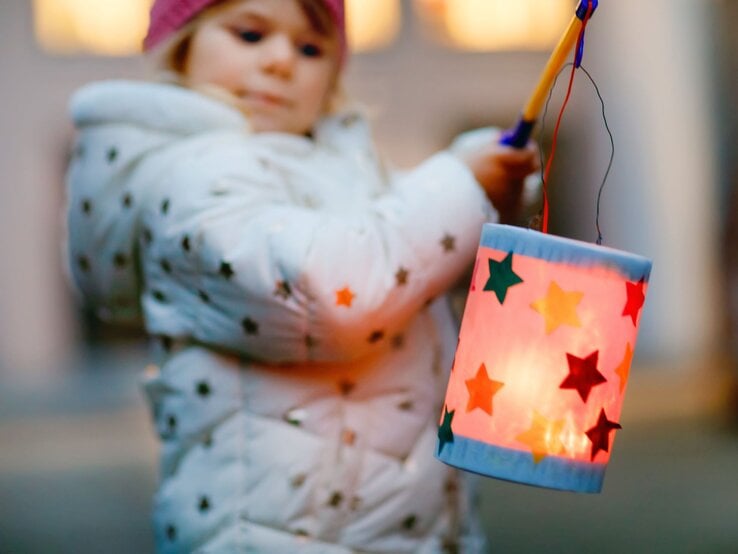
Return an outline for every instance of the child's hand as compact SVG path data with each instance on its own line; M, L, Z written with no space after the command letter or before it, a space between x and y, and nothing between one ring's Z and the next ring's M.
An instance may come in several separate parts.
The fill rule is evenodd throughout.
M540 169L538 147L536 143L532 142L523 149L517 149L499 144L494 141L464 153L461 157L470 169L494 206L500 214L500 222L505 223L514 221L521 208L524 178Z

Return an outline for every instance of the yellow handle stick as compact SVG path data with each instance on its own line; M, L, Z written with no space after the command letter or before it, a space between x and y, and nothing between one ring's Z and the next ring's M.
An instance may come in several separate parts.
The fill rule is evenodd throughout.
M517 148L523 148L527 143L541 109L557 75L566 62L571 51L575 46L584 23L592 14L597 7L599 0L581 0L569 25L550 57L533 92L525 106L516 127L504 133L500 142Z

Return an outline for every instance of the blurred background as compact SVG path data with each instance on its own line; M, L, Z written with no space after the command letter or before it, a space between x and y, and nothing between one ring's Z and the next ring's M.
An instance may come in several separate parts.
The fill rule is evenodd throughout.
M619 433L602 495L592 497L546 491L490 480L482 482L481 515L496 552L647 552L738 553L738 196L737 116L738 80L738 3L734 0L603 0L588 29L584 64L600 87L616 146L615 163L601 203L604 244L653 258L654 267ZM156 483L156 445L136 379L147 363L146 340L134 331L100 325L79 304L64 274L63 235L64 172L74 136L66 111L70 93L88 81L112 78L148 78L150 69L136 53L145 29L149 0L1 0L0 13L0 261L0 553L140 553L153 551L148 509ZM345 82L351 95L372 108L380 148L396 166L409 167L446 145L458 132L481 125L512 126L577 3L567 0L349 0L352 57ZM563 122L552 183L552 233L595 241L595 195L608 161L610 146L594 88L580 73ZM566 87L563 78L553 93L546 129L551 130ZM537 138L548 152L550 132Z

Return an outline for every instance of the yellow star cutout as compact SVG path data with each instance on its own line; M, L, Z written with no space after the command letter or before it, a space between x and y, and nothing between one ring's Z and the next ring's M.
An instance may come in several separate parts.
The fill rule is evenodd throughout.
M535 410L531 427L526 431L516 436L516 440L528 446L532 452L534 463L537 464L545 457L551 455L558 455L565 451L565 447L561 439L561 435L565 424L565 420L548 420Z
M629 375L632 360L633 356L633 351L631 345L628 343L626 343L626 348L623 360L615 370L615 372L620 378L620 389L621 395L625 388Z
M552 281L549 286L546 296L537 300L530 305L537 312L542 315L545 321L546 333L550 334L561 325L565 324L575 327L580 327L581 323L575 309L584 295L583 293L574 291L568 292L561 289L557 283Z
M474 378L465 381L469 394L469 399L467 405L466 411L469 412L476 408L479 408L491 416L493 413L493 397L504 385L503 383L490 379L484 364L482 364Z
M351 307L355 295L348 286L336 291L336 306L342 306Z

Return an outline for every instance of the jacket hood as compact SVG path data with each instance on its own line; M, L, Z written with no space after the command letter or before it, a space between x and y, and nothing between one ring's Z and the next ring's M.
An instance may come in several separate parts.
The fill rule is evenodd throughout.
M79 129L100 125L114 124L130 125L141 128L176 135L189 135L215 130L233 130L250 133L249 120L242 112L216 99L199 92L173 84L139 81L114 80L88 84L80 89L71 97L70 110L73 123ZM318 143L342 151L358 147L367 147L372 143L369 126L359 107L352 107L338 113L323 117L317 122L313 132L313 140ZM259 133L276 138L286 147L291 141L294 146L309 146L313 141L302 136L279 133Z

